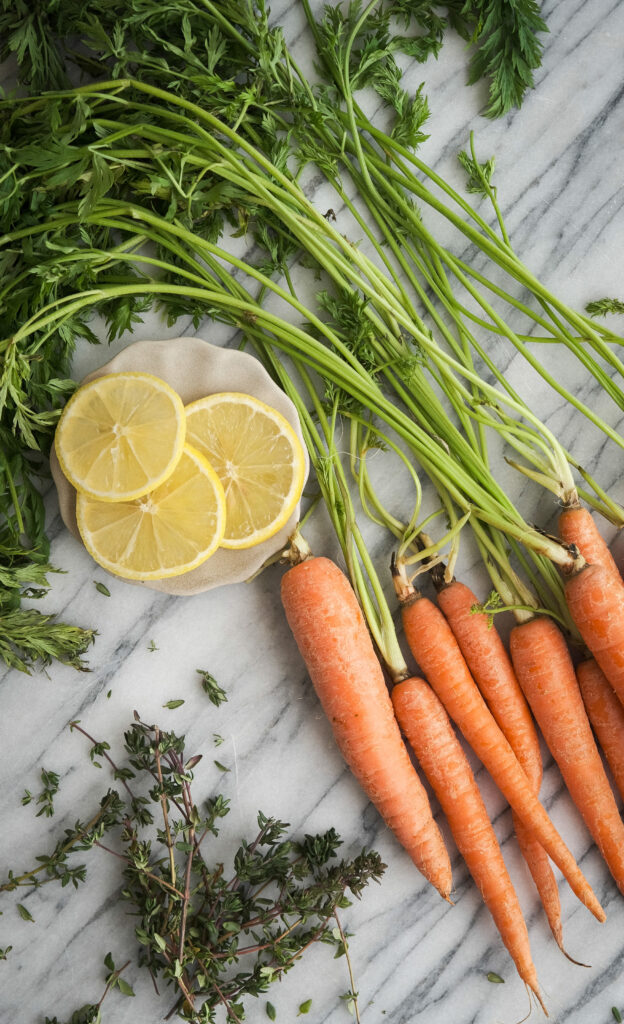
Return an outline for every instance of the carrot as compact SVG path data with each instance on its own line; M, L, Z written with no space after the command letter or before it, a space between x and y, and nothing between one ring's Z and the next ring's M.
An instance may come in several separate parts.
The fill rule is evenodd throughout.
M607 569L598 565L587 565L570 577L565 584L565 594L569 610L583 640L621 701L624 703L624 588Z
M500 636L485 614L474 614L471 609L478 603L475 595L466 585L454 579L451 583L442 584L438 592L438 603L451 628L472 675L492 714L529 779L534 793L538 797L542 779L542 762L539 742L531 714ZM536 886L554 938L564 954L560 902L558 888L547 854L514 811L513 822L520 849Z
M570 796L575 803L620 889L624 893L624 829L585 710L569 652L561 631L550 618L537 617L513 629L510 638L510 649L517 678L530 705L547 744L560 769Z
M418 678L412 678L395 686L391 695L398 721L441 805L458 848L478 887L522 979L535 994L543 1007L535 968L532 960L527 929L518 900L484 804L467 759L442 705L427 683Z
M565 875L577 896L601 922L606 916L591 888L534 793L531 784L481 696L449 626L439 609L430 601L414 592L412 587L412 595L403 600L402 615L406 639L415 658L450 716L456 723L512 807Z
M361 786L419 869L444 898L448 899L452 883L450 860L441 834L433 818L426 792L410 759L400 734L383 674L354 592L342 571L328 558L316 557L306 560L287 571L282 580L281 595L287 619L342 754Z
M593 658L578 665L576 673L582 697L592 726L609 765L620 794L624 800L624 709L600 668Z
M559 517L558 526L560 538L568 545L575 544L578 549L588 563L602 566L615 576L618 581L622 584L622 579L616 563L607 544L599 532L593 518L588 510L580 506L563 509Z

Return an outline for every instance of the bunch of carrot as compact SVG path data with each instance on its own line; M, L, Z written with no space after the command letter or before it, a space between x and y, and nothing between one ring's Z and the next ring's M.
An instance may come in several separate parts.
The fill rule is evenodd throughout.
M390 695L354 589L339 568L328 559L307 556L284 575L281 595L286 615L342 754L365 791L426 878L448 900L451 892L451 864L424 790L399 735L403 731L446 816L455 842L480 890L521 978L543 1006L523 915L475 779L451 724L453 720L511 805L518 842L535 883L555 939L564 953L558 888L549 861L558 865L578 897L600 922L606 918L602 907L537 798L543 772L533 713L570 793L620 889L624 893L624 827L591 730L590 720L624 797L624 632L624 585L614 562L589 513L579 507L562 511L560 526L561 539L572 548L577 567L563 585L571 614L591 656L575 670L563 634L552 617L528 609L516 611L518 622L510 637L511 659L486 614L475 614L477 599L465 584L432 572L438 591L438 606L414 588L402 563L392 565L407 644L426 678L414 677L393 658ZM361 596L361 580L352 572L352 582ZM348 560L349 537L339 537Z

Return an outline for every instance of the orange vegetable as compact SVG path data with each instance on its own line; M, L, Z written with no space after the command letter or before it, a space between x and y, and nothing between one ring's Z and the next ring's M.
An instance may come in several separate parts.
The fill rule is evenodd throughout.
M532 960L527 929L517 897L505 865L500 848L469 764L443 707L431 688L422 679L412 678L395 686L391 695L398 721L439 800L458 848L478 887L521 977L541 1002L536 971Z
M566 600L573 619L586 645L621 701L624 702L624 588L611 572L599 565L587 565L567 580L565 587Z
M579 506L564 509L559 516L558 527L560 538L567 544L575 544L582 555L588 563L602 566L616 577L621 584L622 579L614 559L608 546L599 531L592 516L588 510Z
M619 887L624 893L624 828L588 721L569 652L561 631L550 618L537 617L513 629L510 639L510 649L517 678L530 705L548 746L560 769L568 790Z
M493 716L525 772L536 796L539 795L543 771L539 742L531 714L500 636L485 614L474 614L471 609L478 603L475 594L464 583L454 580L449 584L443 585L438 593L439 605L451 628L472 675ZM558 887L546 852L514 811L513 823L520 848L540 896L553 936L563 951L561 911Z
M440 832L432 816L427 794L413 766L401 737L384 677L355 594L346 577L331 560L320 557L308 559L287 571L282 580L281 595L287 619L342 754L361 786L421 872L447 900L452 884L450 861Z
M609 765L619 792L624 800L624 708L595 660L591 659L578 665L576 673L582 697L592 726Z
M530 782L480 694L449 626L439 609L427 599L414 593L401 607L406 638L414 656L450 716L456 723L510 804L564 874L578 897L601 922L606 918L603 910L571 854L536 797Z

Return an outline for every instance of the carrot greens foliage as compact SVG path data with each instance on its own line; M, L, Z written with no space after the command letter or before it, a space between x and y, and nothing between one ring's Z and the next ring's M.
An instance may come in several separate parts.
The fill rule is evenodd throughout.
M170 323L187 316L196 326L209 317L239 331L275 374L275 352L299 360L318 383L324 408L354 424L353 446L364 434L376 445L397 434L436 489L454 539L468 518L490 529L509 534L512 545L527 544L540 604L561 610L560 586L543 556L562 557L558 548L529 528L495 481L489 465L486 434L493 429L521 456L515 467L545 486L570 492L574 467L588 486L579 495L618 524L623 513L526 407L491 358L490 335L515 347L558 393L622 448L618 433L542 367L529 343L536 331L574 353L619 408L624 408L624 394L612 377L623 368L607 330L569 309L532 276L511 247L492 181L493 162L478 160L474 147L462 158L470 190L480 192L491 204L496 226L416 156L426 135L427 97L404 89L399 53L421 61L438 52L449 26L474 41L476 58L488 72L497 67L489 113L501 112L520 99L540 53L536 35L542 28L533 0L517 0L511 14L501 2L407 3L403 0L328 6L317 11L300 0L317 56L317 75L306 75L262 2L226 0L93 0L31 5L0 0L1 57L13 52L27 96L3 100L0 142L0 422L13 463L0 464L6 502L7 553L16 617L38 614L19 605L36 564L47 557L41 498L33 482L34 467L47 451L61 406L73 386L68 378L72 349L79 338L97 341L90 318L100 315L111 339L131 330L149 308L157 308ZM460 253L475 244L485 257L493 282L437 240L431 215L452 225ZM8 626L0 610L0 655L27 669L40 650L19 652L25 630L1 643ZM336 208L318 211L300 182L321 172ZM373 88L382 102L372 123L358 102L361 90ZM66 645L86 645L89 635L61 633ZM80 651L40 652L80 664ZM312 303L302 301L311 279L318 283ZM38 565L39 590L47 577Z

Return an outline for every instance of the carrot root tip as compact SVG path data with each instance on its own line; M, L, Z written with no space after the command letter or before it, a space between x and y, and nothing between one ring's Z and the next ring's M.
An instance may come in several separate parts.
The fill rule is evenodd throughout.
M582 962L578 961L571 956L565 949L561 943L558 943L560 949L564 956L574 965L589 969L592 965Z
M524 1022L530 1018L533 1008L533 998L535 1000L547 1018L549 1017L549 1014L543 999L538 988L528 984L525 980L525 985L529 998L529 1013L517 1024L524 1024Z

